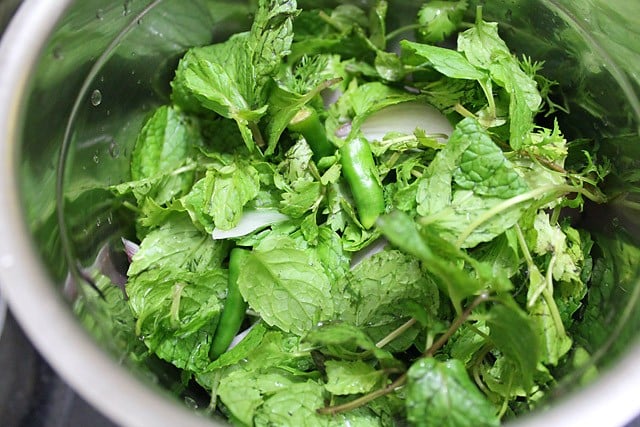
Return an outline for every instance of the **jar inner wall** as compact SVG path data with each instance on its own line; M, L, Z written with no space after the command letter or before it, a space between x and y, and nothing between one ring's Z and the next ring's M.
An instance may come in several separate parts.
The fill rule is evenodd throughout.
M22 117L20 156L20 180L25 216L40 254L59 292L73 305L94 314L83 321L101 345L119 359L130 352L125 340L100 327L109 317L109 305L77 302L88 289L71 272L97 266L117 284L124 285L127 261L119 238L133 228L128 209L117 202L105 187L123 182L129 177L129 161L137 135L150 111L169 100L169 84L180 57L189 47L223 40L229 35L250 28L252 7L244 2L193 0L186 6L183 1L119 2L88 0L74 2L43 50L39 64L31 79L29 96ZM525 55L536 61L544 61L544 75L558 82L563 104L556 117L568 140L586 141L575 153L596 148L615 163L616 174L607 179L604 190L612 201L605 205L588 204L584 211L574 213L580 225L593 232L616 259L613 269L602 274L608 281L593 299L599 307L600 318L589 320L590 330L575 328L576 339L596 359L597 366L610 367L632 345L638 342L640 310L636 253L640 237L637 215L639 198L640 134L640 36L636 20L640 15L640 3L624 1L493 0L489 2L470 1L471 5L482 4L484 20L499 22L502 36L517 56ZM123 363L170 390L180 384L180 375L153 361L142 367L125 359ZM416 15L418 1L389 1L390 27L399 26ZM570 371L558 386L559 394L573 389L575 376ZM206 396L185 391L187 397L206 407ZM308 0L298 4L318 7L319 2ZM579 320L590 313L578 312Z

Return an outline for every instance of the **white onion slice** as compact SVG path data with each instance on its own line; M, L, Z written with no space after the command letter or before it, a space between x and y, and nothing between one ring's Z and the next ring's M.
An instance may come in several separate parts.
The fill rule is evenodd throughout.
M384 238L379 238L369 245L358 251L354 253L351 259L350 269L352 270L359 264L366 259L384 250L388 243L388 241Z
M215 240L235 238L244 236L252 232L289 219L289 217L276 210L261 209L261 210L250 211L244 212L238 224L233 228L228 230L214 229L212 233L213 240Z
M131 263L133 258L135 254L139 251L140 247L139 245L131 241L126 239L123 237L121 240L124 246L124 249L127 256L129 262Z
M420 128L430 135L447 135L446 141L453 131L453 127L442 113L434 107L424 103L410 101L386 107L370 115L364 122L361 127L361 131L368 140L382 140L385 135L390 132L400 132L410 134L414 132L416 128Z

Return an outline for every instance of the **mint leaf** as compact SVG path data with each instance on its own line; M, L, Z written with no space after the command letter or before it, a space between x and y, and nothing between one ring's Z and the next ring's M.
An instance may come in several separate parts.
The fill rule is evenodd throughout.
M215 241L194 227L186 216L175 213L164 226L150 232L143 241L129 268L126 289L131 309L136 319L136 333L155 354L177 366L193 372L203 372L209 362L208 351L221 309L227 285L227 271L219 268L228 251L228 244Z
M496 426L500 424L496 409L476 387L469 377L462 362L456 359L441 362L431 358L423 358L415 362L408 371L407 388L407 417L414 425L422 427L457 427Z
M130 277L146 272L152 272L161 269L175 270L192 272L205 271L209 269L219 267L228 254L229 242L213 241L211 237L195 227L184 214L174 213L169 217L164 225L150 232L141 243L139 251L135 254L127 273Z
M417 191L417 214L425 216L440 211L451 203L453 175L459 164L459 159L466 149L475 142L483 140L487 135L476 120L467 117L457 124L445 147L438 152L419 181Z
M280 66L282 61L290 52L290 48L293 38L293 19L298 13L296 0L260 0L258 10L249 34L248 48L251 53L251 63L253 67L253 80L254 99L262 104L266 102L266 97L264 90Z
M250 151L254 146L254 126L266 112L267 86L279 65L282 58L288 53L292 38L292 20L296 13L296 2L292 0L261 0L250 32L236 34L225 42L203 47L193 48L189 50L179 63L173 83L173 101L191 110L199 110L198 105L215 112L222 116L236 121L246 145Z
M488 135L481 133L462 154L459 163L459 167L454 173L454 179L457 185L464 189L471 190L477 195L486 196L492 196L507 199L523 193L529 189L526 183L513 166L505 157L502 151L491 139Z
M194 372L203 372L209 363L208 349L222 308L221 300L227 287L227 271L217 270L196 273L180 271L174 272L167 268L162 270L147 272L131 277L127 285L127 293L129 297L129 304L136 318L136 332L143 340L149 349L161 358L181 368Z
M328 417L317 414L317 409L323 407L325 398L323 387L319 384L311 380L306 382L292 384L287 387L277 391L271 397L267 398L255 417L255 426L292 425L315 427L326 427L328 424Z
M261 344L266 332L266 328L262 322L254 324L248 334L235 346L222 354L207 367L207 371L214 371L223 368L235 365L245 359L247 355L253 351Z
M168 106L164 106L157 109L146 121L137 138L131 156L130 170L131 174L131 181L114 186L113 190L120 194L133 194L139 203L148 198L152 198L158 205L164 205L176 197L186 193L193 182L194 176L194 169L190 159L196 147L203 145L197 122L176 109Z
M417 213L424 217L421 222L437 229L444 238L461 247L474 247L480 243L490 241L514 225L527 207L526 203L517 204L492 215L487 214L493 209L497 209L505 200L526 192L528 188L526 182L506 159L500 149L492 142L490 137L481 125L474 119L466 118L457 124L446 146L438 152L417 184L416 189ZM462 189L455 189L453 181Z
M528 391L533 385L533 378L540 358L538 337L531 319L512 301L505 299L505 303L496 305L491 308L486 323L490 330L489 337L496 346L515 366L516 374Z
M289 191L283 193L280 205L280 212L293 218L300 218L315 207L317 206L317 202L322 196L322 187L320 183L316 181L299 180L294 183Z
M565 333L564 329L559 330L556 324L548 303L545 299L540 298L528 309L533 323L535 333L537 337L536 340L539 344L540 348L540 358L542 362L549 365L556 366L563 356L571 349L573 342L571 338Z
M360 361L349 361L327 360L324 365L326 370L327 380L325 387L326 390L335 395L363 394L371 391L380 384L381 380L386 377L385 373L374 369L370 364Z
M227 411L231 413L235 419L248 426L254 425L254 416L265 400L265 394L269 393L273 393L281 389L286 389L294 384L290 375L283 371L269 371L262 373L258 373L251 370L243 369L236 369L223 377L220 381L217 391L217 395L224 405Z
M181 203L187 210L196 224L201 225L209 234L215 227L224 230L229 230L237 225L241 217L246 204L257 197L260 189L260 180L258 172L249 162L238 159L233 162L216 168L207 170L205 176L195 183L190 193L181 199Z
M139 134L131 155L131 180L140 180L157 176L174 170L183 165L195 147L201 143L200 135L197 124L178 110L168 106L162 106L157 109L144 125Z
M320 321L333 317L333 305L329 280L314 251L308 248L299 247L290 237L283 237L269 242L263 242L249 255L238 279L240 290L244 298L254 310L258 312L267 324L277 327L284 331L300 335L309 330Z
M457 310L461 311L460 303L465 298L475 294L485 288L487 284L471 275L455 262L469 260L467 256L459 250L433 233L423 234L412 219L405 214L396 211L388 215L382 216L378 221L378 226L389 241L394 245L406 253L414 256L424 262L427 270L434 275L436 281L447 294L452 301Z
M351 359L358 358L369 358L372 356L386 363L393 363L394 359L392 355L388 351L378 348L375 343L364 331L352 324L341 322L335 322L321 325L307 333L303 338L303 342L311 345L318 349L325 354L337 358Z
M405 63L415 66L423 67L429 65L442 74L448 77L456 79L475 80L483 80L487 78L487 73L480 70L470 63L465 56L461 53L451 49L425 44L405 40L401 40L400 44L402 51L402 58Z
M188 51L179 63L175 78L172 84L174 92L173 100L191 110L197 109L193 105L199 105L222 116L236 121L244 141L248 148L252 149L254 145L249 125L258 121L266 113L266 106L253 107L254 96L253 89L247 79L247 73L251 71L252 65L246 51L248 36L245 32L234 36L226 42L201 48L193 48Z
M438 295L430 281L424 278L419 261L415 258L396 250L390 250L377 253L365 259L344 276L345 290L353 297L354 321L357 326L364 326L370 323L375 323L374 319L384 313L390 314L394 313L401 318L402 313L397 313L397 307L401 305L401 300L414 299L422 304L429 310L435 312L438 307Z
M513 149L518 150L525 144L525 140L528 134L533 128L533 117L543 103L535 79L530 76L521 68L518 60L514 57L505 43L499 36L497 23L489 23L479 19L475 26L458 35L458 50L464 54L471 64L484 70L488 71L493 81L506 90L509 97L510 144Z

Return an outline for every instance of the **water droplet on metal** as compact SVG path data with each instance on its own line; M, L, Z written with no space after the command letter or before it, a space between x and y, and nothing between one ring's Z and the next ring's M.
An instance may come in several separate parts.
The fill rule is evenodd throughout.
M192 398L188 396L187 395L184 399L185 405L189 408L193 409L197 409L199 406L197 402Z
M14 257L10 254L5 254L0 257L0 266L4 268L9 268L13 266L15 262L15 261Z
M121 151L119 145L114 141L112 141L109 146L109 148L108 150L111 157L114 158L114 159L119 157Z
M126 16L130 14L131 12L131 0L125 0L123 7L123 16Z
M64 57L62 48L58 46L55 46L52 51L52 55L55 60L60 60Z
M97 89L93 91L91 95L91 104L94 106L98 106L101 104L102 100L102 94L99 89L98 91Z

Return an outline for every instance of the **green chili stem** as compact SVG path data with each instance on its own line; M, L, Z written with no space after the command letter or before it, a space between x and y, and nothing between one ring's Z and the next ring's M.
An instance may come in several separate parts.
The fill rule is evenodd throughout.
M309 145L313 153L313 158L317 163L321 158L333 155L335 148L332 143L328 140L325 128L318 115L315 109L304 105L291 120L288 125L288 130L301 134Z

